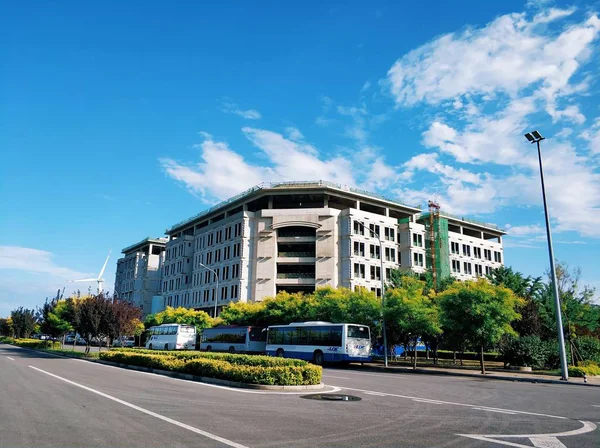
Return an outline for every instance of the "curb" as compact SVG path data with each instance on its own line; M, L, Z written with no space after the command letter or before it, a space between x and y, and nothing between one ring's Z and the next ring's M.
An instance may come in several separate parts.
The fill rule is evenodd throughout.
M600 384L567 381L542 378L508 377L499 375L487 374L484 375L480 374L444 371L432 371L422 368L401 370L397 368L369 366L362 367L349 367L350 369L358 371L363 370L367 370L375 372L382 372L396 374L414 374L437 375L453 376L460 377L474 378L488 380L497 380L515 382L541 383L550 384L569 385L593 387L600 387Z
M315 390L322 390L325 386L323 382L317 385L265 385L245 383L200 376L164 370L100 360L76 356L69 356L68 354L56 353L7 344L17 348L30 351L64 358L75 359L101 364L109 366L155 374L180 379L230 387L258 390L292 391Z

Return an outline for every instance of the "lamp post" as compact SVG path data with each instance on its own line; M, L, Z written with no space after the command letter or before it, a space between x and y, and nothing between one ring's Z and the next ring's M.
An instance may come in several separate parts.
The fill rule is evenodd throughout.
M381 298L382 306L381 315L382 329L384 349L384 365L387 369L388 365L387 340L384 314L385 298L384 265L383 267L383 247L382 242L379 235L371 229L366 227L361 221L355 220L363 229L367 229L372 235L376 237L379 243L380 251L380 268L381 290Z
M568 371L563 331L562 316L558 286L556 275L555 262L552 240L549 216L546 198L540 142L545 139L537 130L524 135L531 144L537 144L543 200L545 216L548 248L553 288L554 299L556 311L556 316L561 368L561 379L568 382Z
M198 263L198 265L210 271L214 274L216 281L216 294L215 301L213 318L217 318L217 308L220 291L219 293L219 280L217 272L213 269L201 263Z

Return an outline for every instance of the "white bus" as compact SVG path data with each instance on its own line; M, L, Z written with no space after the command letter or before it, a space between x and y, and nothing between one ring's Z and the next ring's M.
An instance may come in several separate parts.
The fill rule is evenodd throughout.
M151 327L148 331L150 337L148 339L145 345L146 348L150 349L159 350L194 349L196 341L196 330L195 326L178 324L162 324L162 325Z
M369 361L371 348L370 331L368 326L355 324L343 323L337 324L319 321L315 322L292 323L288 325L268 326L268 332L266 350L267 355L308 360L320 366L325 362L345 362L349 361L362 362Z
M206 351L227 351L231 353L237 352L244 353L257 353L264 354L266 345L266 339L267 333L265 328L254 326L218 326L203 330L200 345L200 349Z

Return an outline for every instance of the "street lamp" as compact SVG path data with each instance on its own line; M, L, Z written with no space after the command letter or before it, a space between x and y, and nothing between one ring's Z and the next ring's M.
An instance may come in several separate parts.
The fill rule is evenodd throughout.
M384 300L385 294L384 269L383 262L383 247L382 242L379 235L375 231L368 228L360 221L356 220L355 222L359 224L363 229L367 229L373 235L376 237L379 243L380 251L380 268L381 290L381 294L382 308L381 317L383 338L384 350L384 365L387 369L388 363L387 341L384 314L385 298Z
M214 274L216 281L216 295L214 309L214 313L213 318L217 318L217 307L219 295L219 280L217 272L213 269L199 262L198 261L198 265L210 271Z
M557 326L559 347L561 367L561 379L567 381L568 379L568 371L563 331L562 316L558 286L556 277L555 260L554 256L549 216L546 198L540 142L545 139L537 130L524 135L531 144L537 144L540 172L543 199L546 225L548 248L553 287L554 299L556 311Z

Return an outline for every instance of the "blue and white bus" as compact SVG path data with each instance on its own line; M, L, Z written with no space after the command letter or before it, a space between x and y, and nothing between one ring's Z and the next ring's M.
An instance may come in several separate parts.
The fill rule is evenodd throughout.
M265 350L267 333L265 328L254 326L218 326L213 328L203 329L201 339L200 350L207 351L227 351L231 353L239 352L240 353L247 353L264 354Z
M277 325L268 327L266 351L267 355L308 360L320 366L325 362L338 362L349 361L362 362L369 361L371 348L370 331L369 326L346 323L335 324L327 322L312 322L292 323L288 325Z

